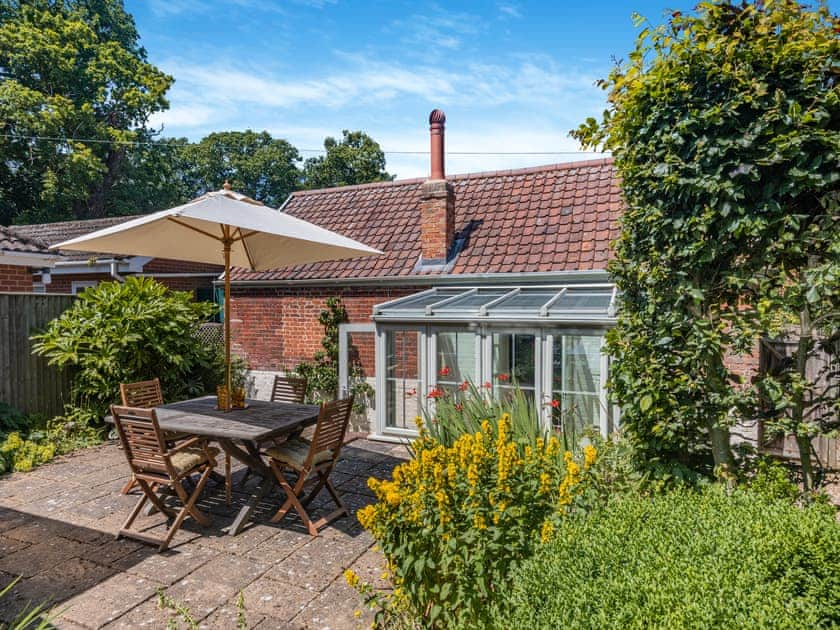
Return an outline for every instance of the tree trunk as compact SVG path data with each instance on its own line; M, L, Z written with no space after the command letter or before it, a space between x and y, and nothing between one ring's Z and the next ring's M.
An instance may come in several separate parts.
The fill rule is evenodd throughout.
M726 478L734 474L736 466L731 447L731 439L729 427L721 425L714 418L710 418L707 423L715 466L720 476Z
M811 323L810 312L806 304L800 313L800 332L796 354L796 369L800 382L800 386L795 392L791 412L799 454L804 488L807 492L813 488L813 468L811 460L811 438L807 432L803 433L803 423L805 415L805 393L803 386L807 379L807 362L811 344Z
M125 153L125 148L114 148L109 151L105 162L106 172L99 185L90 195L88 199L86 218L100 218L105 217L108 195L118 178L120 169Z

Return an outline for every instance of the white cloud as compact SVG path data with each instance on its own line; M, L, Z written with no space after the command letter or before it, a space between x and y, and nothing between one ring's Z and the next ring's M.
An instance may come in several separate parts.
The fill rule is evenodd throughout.
M509 3L500 3L497 5L499 11L503 18L521 18L522 16L520 8L517 4Z
M424 7L424 12L410 15L405 18L393 21L387 31L396 31L400 36L401 42L409 47L418 49L424 58L436 57L445 52L461 48L464 38L478 34L483 27L483 22L479 16L467 13L448 10L436 4L432 4L428 7Z
M506 169L576 159L588 156L560 155L456 155L458 151L481 152L577 151L578 147L566 134L587 116L598 115L603 108L603 93L593 85L599 69L584 72L543 55L510 55L504 63L467 62L449 68L383 60L368 54L335 52L329 70L319 74L270 72L261 67L206 60L171 59L158 64L178 79L169 96L173 108L154 117L153 124L165 126L165 135L199 138L211 131L231 129L265 129L302 149L321 149L325 135L340 136L342 129L364 129L387 151L428 151L427 112L441 106L447 111L447 171L451 173ZM387 153L388 170L402 178L427 175L428 155Z

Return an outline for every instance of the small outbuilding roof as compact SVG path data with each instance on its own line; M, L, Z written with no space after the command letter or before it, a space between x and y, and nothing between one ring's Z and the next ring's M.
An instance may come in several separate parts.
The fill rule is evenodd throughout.
M542 323L561 322L565 324L609 325L615 322L616 292L614 285L607 283L593 284L576 284L545 286L492 286L448 288L434 288L374 306L373 319L378 322L477 323L498 321Z
M95 231L123 223L142 215L130 216L106 217L97 219L66 221L50 223L21 225L12 226L8 229L17 236L37 240L48 247ZM96 254L74 252L62 252L66 260L87 260Z

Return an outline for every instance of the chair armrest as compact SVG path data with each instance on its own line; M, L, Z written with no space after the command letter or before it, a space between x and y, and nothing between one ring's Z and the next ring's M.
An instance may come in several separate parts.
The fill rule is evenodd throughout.
M167 451L167 455L173 454L194 446L201 446L207 439L198 436L194 436L177 443L175 447L171 448Z

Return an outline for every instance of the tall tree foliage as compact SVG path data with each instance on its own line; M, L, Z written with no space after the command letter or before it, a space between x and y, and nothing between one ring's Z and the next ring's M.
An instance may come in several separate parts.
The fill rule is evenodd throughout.
M362 131L353 131L343 130L341 141L328 136L324 142L325 155L306 160L303 171L305 188L321 188L390 180L394 177L385 171L385 156L378 143Z
M234 131L211 133L199 142L185 147L183 154L188 169L186 186L197 194L220 188L226 179L234 189L271 206L278 206L299 184L300 173L296 164L300 159L297 149L284 140L273 138L267 131L259 132L248 130L241 132Z
M185 202L196 196L196 185L194 179L194 168L185 155L188 142L185 138L167 138L160 141L148 136L147 143L132 146L126 152L121 174L106 201L106 215L113 216L143 214L171 207Z
M617 326L608 337L609 350L616 358L611 376L612 391L623 410L622 421L650 458L693 464L711 449L717 466L733 466L728 428L738 407L753 416L755 400L750 389L725 364L726 353L753 351L756 333L776 326L797 308L793 302L830 300L828 283L818 283L803 291L810 269L836 268L838 164L840 152L840 95L838 91L838 20L823 4L813 10L788 0L734 3L719 0L699 4L695 14L673 13L666 24L643 29L627 62L620 63L602 84L609 92L609 107L600 123L591 119L574 134L587 146L604 146L613 151L627 204L611 270L624 297Z
M0 223L96 217L105 215L108 196L119 177L126 153L125 141L134 141L145 132L150 115L167 107L164 96L173 79L148 62L145 50L138 44L138 35L132 18L124 9L121 0L0 0L0 205ZM73 138L91 139L96 142L77 142Z

